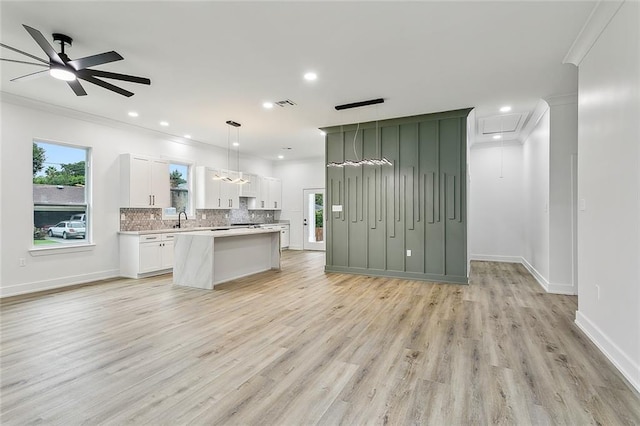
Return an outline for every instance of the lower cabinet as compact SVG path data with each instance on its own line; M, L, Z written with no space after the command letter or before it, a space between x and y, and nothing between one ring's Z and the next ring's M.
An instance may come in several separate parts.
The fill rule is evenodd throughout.
M174 234L170 233L162 234L149 234L145 235L125 234L120 234L120 275L125 277L136 278L170 272L173 267L173 262Z
M281 248L288 248L290 244L290 225L279 225L281 231L280 232L281 236L280 243Z

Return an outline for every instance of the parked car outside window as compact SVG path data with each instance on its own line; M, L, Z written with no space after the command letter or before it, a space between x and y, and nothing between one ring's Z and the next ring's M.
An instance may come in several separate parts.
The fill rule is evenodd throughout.
M87 223L86 222L86 214L74 214L76 215L72 215L69 220L72 221L78 221Z
M49 237L61 237L65 239L72 238L85 238L85 226L84 222L76 221L63 221L49 228L48 233Z

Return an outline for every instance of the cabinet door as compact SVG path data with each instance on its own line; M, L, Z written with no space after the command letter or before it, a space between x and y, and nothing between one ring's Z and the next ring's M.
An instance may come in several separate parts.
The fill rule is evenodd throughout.
M201 166L196 168L196 209L217 209L221 208L221 181L213 178L220 174L218 170L213 169Z
M257 190L258 186L257 176L253 174L247 173L242 172L241 174L243 179L250 181L240 186L240 191L239 195L242 197L251 197L255 198L258 194Z
M281 226L280 246L282 248L289 247L290 243L290 231L288 226L283 226L282 228Z
M225 198L228 199L228 208L235 209L239 209L239 198L240 186L236 183L227 182L225 190ZM228 175L232 180L236 180L240 178L240 173L235 171L229 171Z
M159 241L140 243L139 250L139 273L143 273L155 271L162 269L162 263L161 242Z
M268 193L269 195L269 187L268 178L264 177L258 177L259 185L258 207L258 209L264 210L269 208Z
M147 158L135 156L131 156L129 165L130 169L129 180L128 184L130 197L129 202L129 207L149 207L152 205L151 182L151 177L152 161Z
M269 192L269 210L281 210L282 198L281 180L276 178L269 178L268 184Z
M170 183L169 162L164 160L151 160L151 177L150 177L152 201L152 206L162 208L170 206Z
M207 169L205 174L206 184L206 191L205 195L206 201L206 208L213 209L220 209L224 208L223 200L222 187L223 182L216 177L221 176L221 171L214 169Z
M161 244L161 269L173 268L174 260L174 241L163 241Z

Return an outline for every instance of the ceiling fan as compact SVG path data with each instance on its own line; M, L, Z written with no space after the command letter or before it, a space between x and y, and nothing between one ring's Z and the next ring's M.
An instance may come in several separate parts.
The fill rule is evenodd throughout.
M99 79L104 78L149 85L151 81L147 78L91 69L89 67L108 63L124 59L121 55L114 51L107 52L82 58L71 60L65 52L65 45L72 46L72 37L58 33L53 33L53 41L60 42L61 51L57 52L47 41L40 31L23 24L23 26L50 59L48 61L0 42L0 46L29 57L40 62L32 62L0 58L3 61L41 66L47 69L24 75L10 80L15 81L32 77L36 77L47 71L55 78L66 81L77 96L84 96L88 94L77 79L81 79L127 97L133 96L134 93Z

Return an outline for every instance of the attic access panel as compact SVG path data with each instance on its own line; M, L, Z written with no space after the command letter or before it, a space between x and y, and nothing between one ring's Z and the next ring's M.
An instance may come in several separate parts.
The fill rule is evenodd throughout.
M500 115L487 117L480 119L480 133L483 135L488 135L504 133L518 133L522 128L526 118L526 113L517 113L515 114Z

